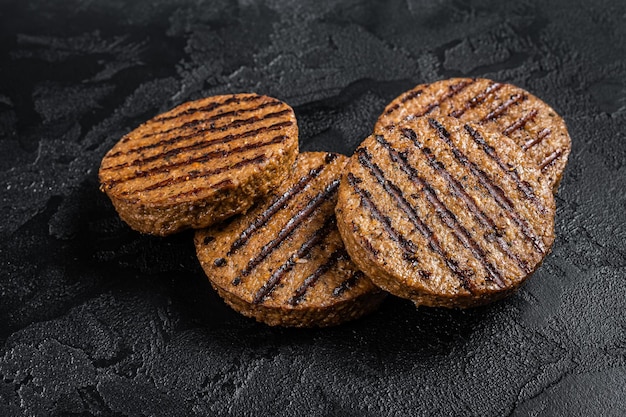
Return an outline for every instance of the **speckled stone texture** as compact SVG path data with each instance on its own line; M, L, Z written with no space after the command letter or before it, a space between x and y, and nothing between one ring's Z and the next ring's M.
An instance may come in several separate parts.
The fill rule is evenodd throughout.
M87 1L4 1L0 5L0 266L0 416L155 416L256 415L361 416L414 415L452 416L626 416L626 3L622 1L423 1L358 2L352 1ZM378 312L353 323L323 330L293 330L266 327L231 311L214 293L195 258L191 232L164 238L141 236L122 223L105 195L98 191L97 170L102 157L122 135L154 115L183 102L208 95L253 91L282 99L294 107L300 123L301 149L350 153L369 132L386 103L413 85L453 76L479 76L517 84L548 102L565 118L572 138L572 153L557 196L556 239L553 250L539 270L515 296L493 305L463 312L414 307L409 302L389 297Z

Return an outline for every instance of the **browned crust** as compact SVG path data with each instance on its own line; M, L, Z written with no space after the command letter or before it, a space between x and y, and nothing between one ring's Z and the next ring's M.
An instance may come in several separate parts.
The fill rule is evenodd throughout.
M384 268L384 262L369 251L364 249L367 244L360 235L352 232L353 225L343 214L339 207L345 204L342 200L347 194L340 191L337 212L337 225L349 255L358 268L366 273L375 285L393 295L413 301L416 306L422 306L457 308L466 308L484 305L505 297L516 290L522 282L496 294L477 296L462 292L445 294L424 291L407 284Z
M294 170L288 179L281 184L275 192L244 215L236 217L226 225L220 225L196 231L195 242L198 258L213 287L233 309L266 324L296 327L319 327L333 325L357 318L376 309L385 296L349 259L335 223L334 210L341 172L348 159L342 155L320 152L307 152L299 155Z
M326 306L310 307L301 309L279 308L253 304L245 301L233 294L217 286L211 281L212 286L231 308L247 317L272 326L297 327L304 328L333 326L357 319L376 310L384 299L386 295L380 291L374 291L366 293Z
M537 97L518 87L508 84L495 82L487 79L453 78L428 84L421 84L402 94L389 103L377 121L375 130L380 130L402 122L413 117L424 116L434 117L443 116L452 116L466 122L475 122L498 131L514 140L542 172L542 180L548 183L556 193L571 149L571 140L564 121L551 107Z
M108 195L122 219L134 229L144 233L166 235L188 228L203 228L236 214L244 212L258 199L271 191L286 178L298 152L298 131L293 111L288 105L270 97L253 94L236 94L211 97L183 104L150 120L123 137L103 158L99 173L101 188Z
M500 134L486 130L478 125L464 125L454 118L441 117L434 120L420 118L368 138L360 145L347 166L340 187L336 211L338 228L350 256L356 264L376 285L395 295L412 300L419 305L466 308L494 301L512 293L535 271L551 248L554 237L554 199L550 187L540 180L539 174L513 142ZM438 126L445 128L451 139L438 137Z

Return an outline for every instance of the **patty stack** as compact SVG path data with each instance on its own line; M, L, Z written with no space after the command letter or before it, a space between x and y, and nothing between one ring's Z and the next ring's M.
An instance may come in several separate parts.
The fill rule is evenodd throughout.
M554 240L554 197L571 147L564 121L547 104L520 88L483 79L452 79L414 87L391 102L379 118L372 135L365 139L351 157L321 152L298 154L298 132L293 111L288 105L270 97L250 94L211 97L182 105L143 124L127 135L104 157L100 170L100 182L124 221L137 231L164 236L188 228L196 228L195 241L198 258L213 287L234 310L270 325L313 327L339 324L373 311L388 292L421 305L465 308L491 302L512 293L542 263Z
M164 236L189 228L197 229L195 240L198 257L213 287L234 310L268 324L299 327L318 327L338 324L361 316L375 309L386 295L358 270L347 254L337 228L334 212L340 178L348 158L341 155L319 152L298 154L298 131L293 110L285 103L270 97L252 94L212 97L184 104L152 119L123 137L104 157L99 173L102 190L107 193L123 220L140 232Z

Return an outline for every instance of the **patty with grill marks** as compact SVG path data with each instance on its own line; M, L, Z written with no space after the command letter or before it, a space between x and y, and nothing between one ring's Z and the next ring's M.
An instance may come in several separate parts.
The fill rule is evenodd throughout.
M121 218L135 230L145 233L164 236L189 228L203 228L246 210L256 201L274 189L286 178L298 152L298 131L293 110L286 104L274 98L255 94L237 94L210 97L186 103L155 117L124 136L103 158L99 173L101 188L109 196Z
M378 286L395 295L412 300L418 305L466 308L487 303L503 297L515 290L541 263L550 250L554 239L555 204L551 187L540 179L539 171L512 140L479 124L462 122L455 118L442 116L435 118L419 117L392 128L376 131L359 146L347 165L341 182L336 210L337 225L349 254L359 268Z
M542 181L547 183L556 191L566 165L571 146L571 140L564 121L549 105L521 88L508 84L495 82L487 79L453 78L428 84L421 84L402 94L390 103L378 119L375 130L402 123L415 117L426 116L430 117L449 116L458 118L464 122L473 122L498 131L515 141L541 171Z
M374 310L386 295L358 270L349 258L337 229L334 211L341 172L349 158L338 154L321 152L305 152L298 156L294 170L288 179L271 195L248 212L220 225L196 231L195 244L198 258L212 285L224 300L235 310L266 324L296 327L318 327L334 325L354 319Z

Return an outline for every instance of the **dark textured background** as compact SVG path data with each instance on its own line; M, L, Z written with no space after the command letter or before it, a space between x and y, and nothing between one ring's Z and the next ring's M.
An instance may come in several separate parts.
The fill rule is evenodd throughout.
M3 221L0 226L0 415L67 416L335 415L350 416L409 415L527 416L626 416L626 3L622 1L472 1L394 1L382 3L347 1L139 1L41 0L0 2L0 195ZM190 232L166 238L143 237L121 223L106 196L98 191L97 170L102 156L123 134L150 117L184 101L214 94L251 91L273 95L294 106L299 120L302 150L332 150L349 154L368 133L387 102L416 83L463 75L485 76L523 86L552 105L565 117L573 140L572 155L557 197L556 242L543 266L514 297L488 307L465 311L415 308L410 303L390 297L378 312L353 323L320 331L270 328L231 312L211 290L195 258Z

